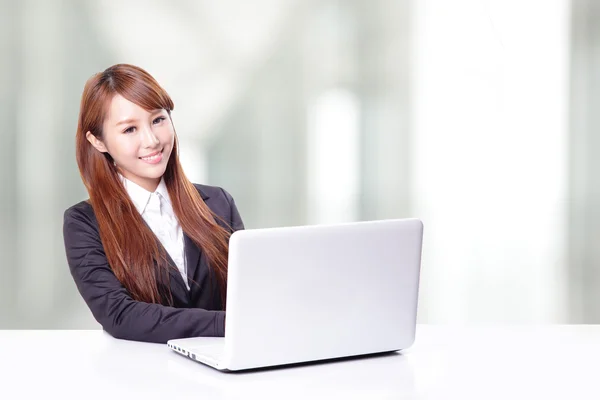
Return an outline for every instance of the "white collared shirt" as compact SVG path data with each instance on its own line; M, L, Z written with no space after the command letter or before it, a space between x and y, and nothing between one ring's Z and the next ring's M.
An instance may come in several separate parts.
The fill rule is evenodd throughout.
M186 268L186 260L184 248L184 238L182 229L173 210L171 200L163 177L154 193L152 193L143 188L119 174L126 190L137 210L159 240L177 266L188 290L190 289L188 282Z

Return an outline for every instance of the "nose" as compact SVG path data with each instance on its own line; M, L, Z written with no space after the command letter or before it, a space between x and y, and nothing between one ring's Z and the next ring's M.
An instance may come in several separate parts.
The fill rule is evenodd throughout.
M157 137L152 130L151 127L146 127L142 130L141 135L141 144L143 148L153 148L159 145L160 142Z

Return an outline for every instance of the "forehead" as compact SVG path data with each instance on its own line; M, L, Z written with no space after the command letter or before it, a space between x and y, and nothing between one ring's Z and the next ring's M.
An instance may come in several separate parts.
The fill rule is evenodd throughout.
M137 119L150 113L138 105L128 100L119 94L116 94L111 100L107 110L107 116L106 121L110 123L117 123L120 121L127 119Z

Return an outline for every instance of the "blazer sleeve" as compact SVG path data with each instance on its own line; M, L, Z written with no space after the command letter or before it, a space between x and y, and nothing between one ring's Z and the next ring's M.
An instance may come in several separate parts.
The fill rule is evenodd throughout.
M64 213L63 235L67 259L71 274L80 293L90 309L94 317L108 333L117 338L149 342L164 343L171 339L177 338L207 336L224 336L225 311L212 311L195 308L178 308L136 301L116 277L108 263L96 224L80 210L71 208Z

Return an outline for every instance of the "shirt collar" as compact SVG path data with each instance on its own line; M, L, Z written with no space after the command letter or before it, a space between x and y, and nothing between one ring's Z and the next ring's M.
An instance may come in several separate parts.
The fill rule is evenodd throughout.
M131 199L138 212L142 215L149 201L152 192L150 192L128 179L119 173L119 176L124 186L126 191ZM161 195L163 199L171 206L171 203L167 188L163 177L161 180L155 192Z
M165 200L170 206L171 204L170 197L168 191L164 178L161 178L160 182L155 191L157 193L161 195L164 201Z

